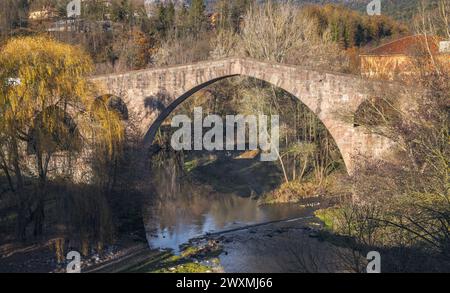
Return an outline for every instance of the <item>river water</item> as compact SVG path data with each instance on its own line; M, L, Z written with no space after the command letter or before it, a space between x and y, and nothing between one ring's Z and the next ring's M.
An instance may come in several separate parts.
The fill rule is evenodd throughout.
M307 215L307 211L299 205L288 204L266 205L260 206L257 200L249 198L245 198L230 194L210 194L206 195L202 194L197 195L188 193L186 194L181 194L175 199L165 202L152 211L152 215L148 217L147 226L147 238L149 243L152 248L169 248L177 252L179 251L179 246L192 238L215 232L233 229L261 223L302 217Z
M155 249L171 249L176 253L180 253L180 245L187 243L191 239L210 233L227 231L219 235L225 239L224 244L226 252L220 256L221 262L225 271L230 272L288 272L297 271L298 263L292 263L292 256L286 252L297 250L305 251L305 244L291 240L305 240L311 248L316 249L321 246L318 242L312 245L304 226L299 219L307 218L313 215L314 208L306 208L299 204L282 204L260 205L257 194L249 194L245 196L240 193L218 191L214 186L197 180L191 180L183 173L180 162L173 158L165 158L164 163L153 170L154 192L144 208L144 218L149 246ZM265 176L241 176L251 184L263 186ZM233 181L234 171L222 164L220 168L226 169L228 175L217 185L226 185ZM281 222L234 231L229 231L237 228L280 220L286 220ZM230 161L229 165L236 166L240 170L249 169L244 165L252 162L236 162ZM209 175L210 171L200 174L203 179ZM327 250L320 248L319 254ZM283 251L280 255L277 251Z
M262 223L306 216L309 212L297 204L281 204L261 205L256 196L245 196L231 192L220 192L212 187L197 181L188 180L182 170L182 164L179 157L168 156L163 159L163 164L153 168L152 175L155 192L146 205L145 221L148 241L151 248L172 249L177 253L180 245L186 243L189 239L211 233ZM237 166L238 170L244 169L246 162L238 162L230 161L227 166ZM259 186L264 185L264 182L254 182L255 178L250 173L249 181ZM231 178L231 182L238 181ZM200 175L206 177L205 173ZM225 185L230 183L225 181ZM242 177L246 177L240 173Z

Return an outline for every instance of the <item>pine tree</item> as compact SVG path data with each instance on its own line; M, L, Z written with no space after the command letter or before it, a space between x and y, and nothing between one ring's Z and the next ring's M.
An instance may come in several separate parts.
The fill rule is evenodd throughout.
M168 31L174 28L175 24L175 8L174 4L171 2L167 4L168 5L160 3L157 8L157 29L161 36L164 38L166 37Z
M175 23L175 15L176 11L175 10L175 6L173 2L171 2L167 5L166 10L166 24L169 29L173 27Z
M245 14L250 6L255 1L251 0L236 0L232 1L226 0L220 0L216 6L216 11L219 15L217 26L221 29L232 29L235 31L239 31L240 25L242 18Z
M190 7L189 12L189 21L191 29L193 32L197 32L201 31L205 28L207 24L207 20L205 12L205 5L203 0L193 0Z

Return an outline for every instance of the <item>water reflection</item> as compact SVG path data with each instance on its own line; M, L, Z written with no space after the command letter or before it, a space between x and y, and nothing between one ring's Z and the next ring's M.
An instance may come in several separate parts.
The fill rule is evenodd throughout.
M173 156L164 158L164 164L153 168L154 187L155 193L145 207L145 219L148 242L152 248L171 248L178 253L179 246L194 237L202 235L208 232L213 232L235 228L247 225L277 220L298 217L305 213L303 209L297 205L281 205L259 206L257 200L250 198L246 198L231 194L218 193L206 184L199 184L183 174L180 164L182 164L182 158Z

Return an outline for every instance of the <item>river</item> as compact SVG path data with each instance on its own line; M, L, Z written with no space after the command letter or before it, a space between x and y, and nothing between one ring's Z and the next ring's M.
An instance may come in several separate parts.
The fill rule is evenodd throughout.
M208 233L213 233L221 231L233 230L240 227L244 227L262 223L305 217L311 215L310 211L297 204L285 204L259 205L257 200L250 198L245 198L230 194L225 194L215 193L210 195L179 194L177 198L165 202L153 211L152 215L147 215L152 219L147 221L147 236L149 244L153 248L168 248L173 249L177 254L180 245L185 243L190 239L204 235Z
M258 199L261 194L250 192L246 195L239 192L220 192L213 182L207 178L219 168L227 172L217 185L229 184L229 179L238 181L234 172L238 172L241 180L236 186L260 184L260 193L264 191L266 174L258 174L264 168L258 167L258 172L253 172L248 176L241 170L249 170L249 166L255 164L253 160L238 161L231 158L221 161L218 166L208 163L210 169L204 170L194 176L186 176L182 169L179 158L165 158L165 163L154 169L153 173L155 192L145 206L145 223L148 243L151 249L171 249L176 254L180 253L180 246L195 238L207 235L215 235L215 239L221 239L225 249L219 257L225 272L286 272L309 271L302 268L298 252L321 255L322 259L315 259L313 263L326 261L328 248L326 244L311 238L312 225L311 220L315 207L306 207L297 203L293 204L280 204L262 205ZM316 205L320 205L317 199L312 199ZM320 270L328 272L328 267Z

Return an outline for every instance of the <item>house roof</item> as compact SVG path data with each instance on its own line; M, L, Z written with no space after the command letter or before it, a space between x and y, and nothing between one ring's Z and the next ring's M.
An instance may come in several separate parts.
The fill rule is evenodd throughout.
M439 54L439 41L441 41L440 37L432 36L414 35L401 38L383 45L371 50L366 53L361 55L415 55L422 52L426 49L426 41L427 39L432 54Z

